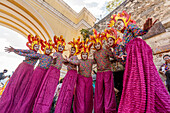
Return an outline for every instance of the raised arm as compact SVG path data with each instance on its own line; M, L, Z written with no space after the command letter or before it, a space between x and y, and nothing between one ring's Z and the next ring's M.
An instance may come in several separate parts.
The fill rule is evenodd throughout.
M38 58L42 55L38 53L30 54L19 52L15 53L22 56L25 56L33 58Z
M12 52L16 53L20 52L25 53L30 53L31 51L30 50L20 49L16 49L11 46L9 47L5 47L5 52L9 52L8 53Z
M15 54L17 52L27 53L30 53L30 50L20 49L14 49Z
M137 36L141 36L147 33L149 31L147 30L143 30L136 25L135 24L131 24L129 25L128 26L128 30L132 32L135 37Z
M77 58L73 58L75 59L70 59L67 61L74 65L79 65L80 64L80 60Z

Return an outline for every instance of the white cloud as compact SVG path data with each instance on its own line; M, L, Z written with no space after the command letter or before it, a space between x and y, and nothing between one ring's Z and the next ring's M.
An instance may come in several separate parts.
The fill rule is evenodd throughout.
M77 12L80 12L83 7L85 7L97 18L101 19L109 13L106 9L106 3L111 0L96 0L98 1L94 0L63 0L69 5L71 6L69 7L73 7L71 8Z
M4 52L4 49L5 47L10 45L10 44L6 39L2 38L0 38L0 49L1 47L0 52Z
M2 26L0 26L0 35L1 33L0 38L0 71L1 73L4 69L8 69L8 73L5 74L7 75L11 75L13 70L14 72L15 70L18 66L24 59L24 57L17 55L14 53L6 53L4 50L5 47L13 46L14 48L27 49L26 45L27 39L25 38L21 35L14 31Z

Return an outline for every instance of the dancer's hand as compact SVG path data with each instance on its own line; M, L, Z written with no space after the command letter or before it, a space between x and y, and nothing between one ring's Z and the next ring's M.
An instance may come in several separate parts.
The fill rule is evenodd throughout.
M9 47L5 47L4 51L5 49L5 52L11 53L9 52L14 52L15 49L11 46Z
M70 62L70 60L71 59L67 58L67 61Z
M114 90L116 94L120 91L114 87Z
M65 55L65 60L68 62L71 60Z
M122 60L126 60L123 58L128 56L127 55L123 55L121 56Z
M117 56L117 58L119 58L123 60L125 59L123 58L128 56L127 55L123 55L121 56Z
M54 64L55 66L56 62L56 58L58 57L55 57L54 59L53 57L52 64Z
M144 24L143 26L143 30L148 30L156 23L158 19L156 19L152 24L152 18L148 18Z
M66 61L68 57L65 55L65 59Z

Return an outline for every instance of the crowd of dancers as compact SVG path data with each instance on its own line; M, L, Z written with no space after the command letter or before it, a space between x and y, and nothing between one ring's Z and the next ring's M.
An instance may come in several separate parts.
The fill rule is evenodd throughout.
M36 36L29 35L27 45L30 50L17 49L10 47L5 48L6 52L13 52L26 58L17 68L13 74L0 100L0 113L50 113L53 99L57 85L59 81L60 73L63 64L67 66L67 73L64 79L56 104L55 113L70 113L73 97L74 87L76 86L75 94L73 104L73 113L92 113L93 107L95 113L166 113L170 112L170 97L163 83L153 62L152 50L148 44L138 37L147 33L150 28L154 25L151 18L147 19L144 25L143 30L138 27L135 22L127 12L123 10L123 12L111 16L111 20L109 24L110 29L106 29L102 33L98 33L94 28L93 35L86 39L86 40L74 39L68 43L71 47L70 54L68 57L61 54L65 51L66 42L62 35L60 37L54 36L54 40L45 41ZM119 106L117 111L117 108L115 94L112 68L110 58L114 58L124 66L125 68L123 79L123 89ZM97 64L97 70L94 100L93 97L92 77L91 75L93 64ZM93 59L89 59L89 52L93 45L95 51L93 54ZM123 38L117 37L117 31L123 34ZM40 47L44 53L38 53ZM38 66L34 69L34 67L39 59ZM79 54L81 55L81 60L76 56ZM106 43L104 48L104 41Z

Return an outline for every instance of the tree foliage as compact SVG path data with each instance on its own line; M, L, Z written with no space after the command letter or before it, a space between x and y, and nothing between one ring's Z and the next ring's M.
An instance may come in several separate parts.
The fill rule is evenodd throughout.
M112 0L108 2L106 6L106 8L110 13L112 11L121 4L124 0Z
M91 34L92 36L92 31L91 33L88 29L81 29L80 31L82 36L83 36L84 41L85 41L87 37L88 39Z

